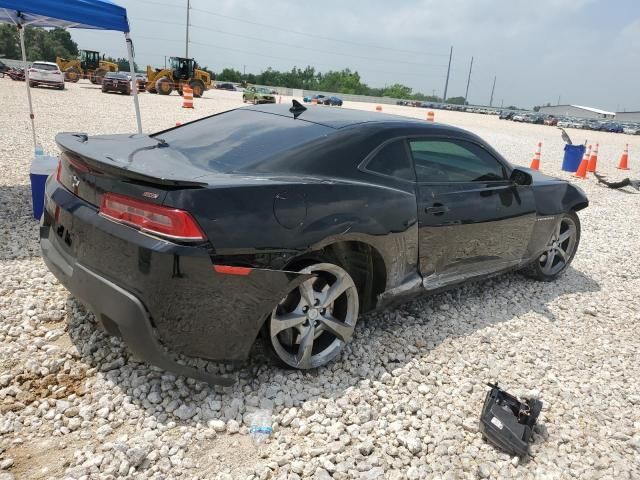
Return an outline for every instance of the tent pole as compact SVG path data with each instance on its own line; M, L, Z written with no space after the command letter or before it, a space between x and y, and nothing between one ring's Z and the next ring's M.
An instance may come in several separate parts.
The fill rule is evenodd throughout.
M28 68L26 56L26 52L24 40L24 29L23 25L17 25L19 32L22 54L23 65L25 76L25 85L26 85L30 117L32 130L34 149L37 148L37 143L33 110L31 94L29 83Z
M138 94L137 81L135 73L133 50L132 45L132 41L129 36L128 32L124 32L127 47L131 76L131 80L132 84L134 105L136 114L137 126L138 134L142 134L142 127L140 109L139 105Z

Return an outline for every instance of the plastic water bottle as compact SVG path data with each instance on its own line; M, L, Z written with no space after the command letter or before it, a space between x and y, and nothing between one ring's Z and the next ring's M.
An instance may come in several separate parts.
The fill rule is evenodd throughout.
M262 409L257 411L252 416L249 431L252 442L257 446L265 443L272 433L272 413L270 410Z
M42 146L38 143L35 147L35 158L38 159L38 160L43 158L44 156L44 151Z

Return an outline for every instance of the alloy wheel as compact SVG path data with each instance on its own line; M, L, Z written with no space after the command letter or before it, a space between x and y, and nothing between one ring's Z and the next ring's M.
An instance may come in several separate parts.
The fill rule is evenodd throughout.
M270 318L269 334L272 345L279 358L289 366L300 369L316 368L331 361L352 338L358 315L359 305L357 289L350 275L339 266L328 263L320 263L305 268L299 273L314 274L313 278L307 280L288 294L273 311Z
M547 246L547 250L542 254L539 260L542 273L550 276L558 274L561 271L569 264L573 256L576 247L577 229L574 221L566 215L557 225Z

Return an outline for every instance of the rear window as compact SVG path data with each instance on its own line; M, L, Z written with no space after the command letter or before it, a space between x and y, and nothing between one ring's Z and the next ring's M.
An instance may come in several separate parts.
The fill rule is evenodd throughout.
M32 68L42 70L52 71L56 71L58 70L58 66L57 65L53 65L42 63L41 63L36 62L32 64Z
M153 135L166 141L171 148L181 153L193 164L213 171L227 173L240 170L249 171L266 159L327 135L335 130L331 128L291 117L243 109L238 109L219 114Z

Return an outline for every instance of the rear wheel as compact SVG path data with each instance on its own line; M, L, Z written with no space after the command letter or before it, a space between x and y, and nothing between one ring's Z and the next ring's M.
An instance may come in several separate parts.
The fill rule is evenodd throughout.
M31 81L29 81L29 85L32 89L33 88L36 86L36 83Z
M316 368L325 365L335 358L352 338L359 312L359 302L357 288L349 273L341 267L332 263L316 263L300 270L300 273L314 275L286 295L272 312L267 323L267 331L272 349L277 358L290 367L304 369Z
M158 94L163 95L169 95L172 91L173 90L171 82L169 78L165 77L163 77L156 82L156 89Z
M573 211L563 215L555 229L546 247L546 251L535 261L524 270L524 273L531 277L541 281L553 281L564 272L571 263L574 257L580 242L581 227L578 215Z
M74 83L78 82L79 79L81 74L79 70L75 67L70 67L65 70L65 78L66 80Z
M190 83L190 87L192 88L193 92L193 97L195 98L201 98L205 90L205 87L203 82L199 80L192 80Z
M92 77L91 78L91 82L95 84L101 85L104 77L107 72L105 69L99 68L94 72Z

